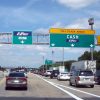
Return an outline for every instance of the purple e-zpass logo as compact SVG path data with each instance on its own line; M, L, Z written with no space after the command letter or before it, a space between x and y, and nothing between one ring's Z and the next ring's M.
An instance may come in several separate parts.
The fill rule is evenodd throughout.
M13 34L15 36L32 36L32 32L30 31L14 31Z

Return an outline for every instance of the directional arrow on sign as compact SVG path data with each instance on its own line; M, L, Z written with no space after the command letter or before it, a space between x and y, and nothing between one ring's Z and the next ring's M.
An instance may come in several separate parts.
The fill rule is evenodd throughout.
M52 42L51 46L55 46L54 42L53 44Z
M90 47L93 47L93 44L91 44Z
M21 43L23 44L24 42L22 39Z
M71 44L71 47L74 47L75 45L76 44Z

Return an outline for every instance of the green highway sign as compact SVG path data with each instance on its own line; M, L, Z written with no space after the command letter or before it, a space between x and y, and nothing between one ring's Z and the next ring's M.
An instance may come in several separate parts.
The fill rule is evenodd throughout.
M45 65L52 65L53 63L53 61L51 60L45 60Z
M95 46L94 43L95 39L94 41L94 35L90 35L76 34L50 34L50 47L87 47L87 48L91 47L91 48Z
M32 32L30 31L14 31L13 34L13 44L32 44Z

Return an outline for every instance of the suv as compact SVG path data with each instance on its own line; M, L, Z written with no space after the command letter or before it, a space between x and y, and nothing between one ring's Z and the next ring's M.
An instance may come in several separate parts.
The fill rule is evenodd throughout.
M70 79L69 84L72 86L73 83L76 87L80 85L89 85L92 89L94 86L94 82L95 84L94 80L94 76L92 71L90 70L77 70L79 71L74 71L70 73Z
M51 73L50 78L57 77L59 73L59 70L53 70Z

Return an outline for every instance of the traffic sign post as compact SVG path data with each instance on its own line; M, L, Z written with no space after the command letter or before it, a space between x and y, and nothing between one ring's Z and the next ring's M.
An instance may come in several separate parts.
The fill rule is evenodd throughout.
M14 31L13 34L13 44L32 44L32 32L30 31Z
M53 63L53 61L51 60L45 60L45 65L52 65Z
M85 35L79 34L81 35L77 34L50 34L50 47L87 47L88 48L96 46L94 44L94 35Z

